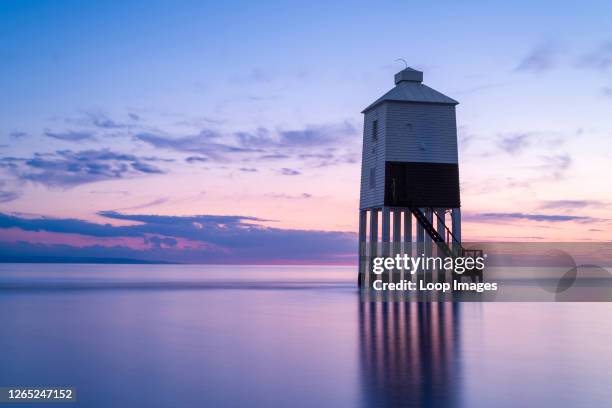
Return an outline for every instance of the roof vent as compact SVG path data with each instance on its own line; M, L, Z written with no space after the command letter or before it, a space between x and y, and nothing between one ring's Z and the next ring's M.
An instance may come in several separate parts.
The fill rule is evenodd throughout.
M395 83L396 85L403 81L413 82L417 82L419 83L423 81L423 72L411 68L407 68L395 74Z

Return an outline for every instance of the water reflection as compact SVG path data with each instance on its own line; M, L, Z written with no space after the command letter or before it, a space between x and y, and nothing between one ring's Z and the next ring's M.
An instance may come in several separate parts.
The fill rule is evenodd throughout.
M362 389L364 394L363 401L368 407L454 407L459 405L460 378L459 349L459 304L448 302L433 303L427 302L410 302L375 298L365 292L361 297L359 316Z

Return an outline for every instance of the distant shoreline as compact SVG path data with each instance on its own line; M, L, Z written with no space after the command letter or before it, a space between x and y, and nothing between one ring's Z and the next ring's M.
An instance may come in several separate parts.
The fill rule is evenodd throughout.
M128 258L81 257L34 256L30 257L18 256L2 256L0 259L0 264L26 264L28 263L37 264L102 264L109 265L113 264L156 265L217 265L270 266L339 266L354 267L357 263L331 263L321 262L317 263L297 262L288 262L272 263L268 262L256 263L238 263L216 262L182 262L151 260L147 260Z
M113 258L91 257L66 257L44 256L25 257L15 256L0 257L0 263L43 263L56 264L60 263L67 264L179 264L178 262L160 261L153 261L128 258Z

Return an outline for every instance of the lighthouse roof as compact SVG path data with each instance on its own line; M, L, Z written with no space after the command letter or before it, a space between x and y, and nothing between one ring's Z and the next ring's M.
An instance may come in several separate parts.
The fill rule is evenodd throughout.
M395 87L379 98L374 102L364 109L363 113L386 101L421 103L427 103L453 105L459 104L457 101L427 86L422 83L423 77L423 72L411 68L407 68L395 74Z

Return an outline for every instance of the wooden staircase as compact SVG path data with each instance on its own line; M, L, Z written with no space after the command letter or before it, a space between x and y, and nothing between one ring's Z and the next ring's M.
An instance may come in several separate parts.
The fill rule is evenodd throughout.
M483 250L475 249L465 249L446 225L442 219L433 208L429 208L436 217L440 223L444 226L444 230L441 235L440 231L437 231L432 223L420 208L415 207L411 207L410 210L419 223L436 244L446 257L470 257L474 258L483 256ZM483 281L483 271L475 268L468 270L462 274L453 273L453 278L460 279L464 276L469 277L474 281L478 280Z

